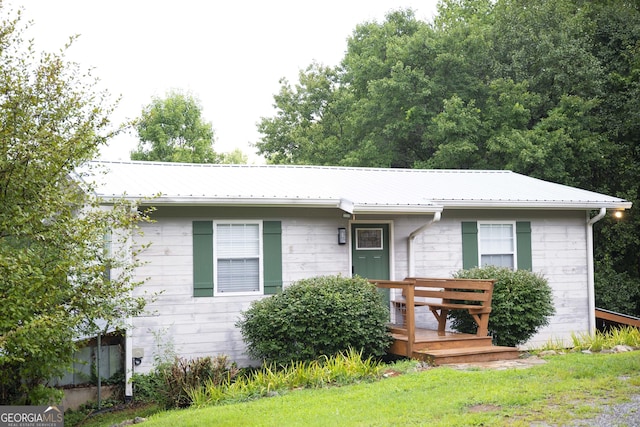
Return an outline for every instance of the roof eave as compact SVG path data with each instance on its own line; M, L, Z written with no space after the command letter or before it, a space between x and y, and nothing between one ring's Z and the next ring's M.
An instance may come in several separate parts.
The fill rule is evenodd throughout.
M252 206L267 207L288 207L337 208L339 205L339 200L331 199L290 198L274 198L252 197L212 197L182 196L168 197L163 196L146 200L144 204L156 206L165 206L169 205L178 206L243 206L248 207Z
M397 204L362 204L356 203L345 207L345 199L321 198L277 198L255 197L225 197L169 196L148 197L127 195L123 197L112 195L101 195L104 204L111 204L121 199L135 201L142 205L151 206L207 206L282 207L335 208L341 209L354 214L378 214L382 213L411 214L419 214L441 212L445 209L539 209L562 210L587 210L605 208L618 210L631 208L632 203L623 200L593 201L543 201L481 200L437 200L430 204L411 205Z
M443 206L439 205L359 205L355 204L352 214L379 214L383 213L404 214L431 214L443 211Z
M460 201L451 200L446 201L439 201L445 208L464 209L539 209L562 210L588 210L604 208L611 209L629 209L633 206L631 202L623 201L580 201L576 202L566 201L490 201L484 200L480 201L458 200Z
M128 200L137 201L142 205L165 206L239 206L250 207L254 206L263 207L297 207L320 208L335 208L342 209L349 213L360 214L395 213L408 213L419 214L441 212L444 206L434 204L424 205L389 205L355 204L345 207L344 199L322 199L300 198L262 198L230 197L224 198L214 197L180 196L161 196L153 198L129 196L123 197ZM122 199L121 197L103 195L103 203L110 204Z

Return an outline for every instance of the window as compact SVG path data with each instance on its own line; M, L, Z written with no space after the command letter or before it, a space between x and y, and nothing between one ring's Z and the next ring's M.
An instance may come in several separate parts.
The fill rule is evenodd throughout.
M216 295L252 295L257 293L274 294L282 292L282 230L281 221L193 221L193 297L212 297Z
M216 294L231 293L252 293L261 291L261 238L262 232L260 223L244 223L227 222L223 223L215 223L214 236L214 268L216 275L214 282Z
M382 228L357 228L356 231L356 250L383 250L383 243Z
M479 241L480 266L491 265L513 269L517 267L515 264L515 236L513 223L479 223L479 231L478 235Z
M478 266L495 265L515 269L532 270L531 227L531 223L527 221L510 222L506 221L487 221L483 222L462 222L462 260L464 269L470 269Z

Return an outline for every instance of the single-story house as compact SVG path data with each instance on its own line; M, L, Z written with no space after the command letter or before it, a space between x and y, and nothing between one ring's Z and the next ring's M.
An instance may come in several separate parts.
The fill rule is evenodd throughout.
M278 292L299 279L320 275L359 275L369 278L399 280L409 276L448 277L460 269L487 264L530 269L545 276L553 290L556 312L548 325L526 345L535 347L552 339L569 341L572 333L586 333L595 329L592 226L609 211L629 209L630 201L529 177L506 170L434 170L262 165L219 165L107 161L94 163L108 172L94 174L98 193L107 205L113 198L140 199L158 195L142 203L154 205L153 223L142 224L144 235L137 244L152 243L141 255L146 264L135 273L139 279L149 278L139 291L162 292L155 302L150 303L145 314L131 320L126 342L127 360L137 362L130 367L139 373L151 370L157 349L170 343L178 354L185 357L225 354L241 365L250 364L240 332L234 325L252 301Z

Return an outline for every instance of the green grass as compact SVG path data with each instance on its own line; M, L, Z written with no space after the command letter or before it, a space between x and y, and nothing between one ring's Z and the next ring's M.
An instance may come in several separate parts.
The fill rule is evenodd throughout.
M407 425L456 426L491 425L528 426L536 422L563 424L575 419L587 419L599 413L603 404L625 401L631 394L640 394L640 355L636 352L615 354L584 354L576 353L549 357L546 364L524 369L462 371L444 367L417 372L409 371L399 376L349 386L279 392L272 397L246 402L195 409L169 411L151 415L144 427L207 426L324 426L328 425L367 426Z

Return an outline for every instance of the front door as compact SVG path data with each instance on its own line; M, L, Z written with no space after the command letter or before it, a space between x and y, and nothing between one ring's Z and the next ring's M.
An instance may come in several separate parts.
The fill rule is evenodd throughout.
M354 223L351 228L352 232L352 274L371 279L390 280L390 267L389 224L364 224ZM383 294L387 304L389 299L389 289L380 290Z

